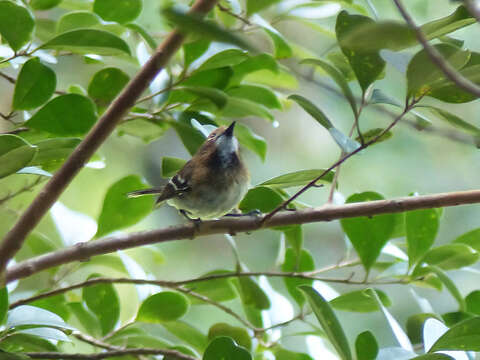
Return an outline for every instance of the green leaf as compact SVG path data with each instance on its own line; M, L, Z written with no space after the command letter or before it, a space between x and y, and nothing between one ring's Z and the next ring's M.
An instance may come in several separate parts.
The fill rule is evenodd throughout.
M305 296L317 319L321 325L331 343L334 347L342 360L351 360L353 359L348 342L347 338L333 310L328 301L327 301L316 291L311 286L303 285L298 287Z
M136 321L151 323L162 323L176 320L184 316L188 312L189 306L189 301L185 296L179 293L170 291L164 291L153 295L144 300L139 309L137 314Z
M436 341L430 349L429 352L444 350L474 351L480 351L480 317L476 317L461 322L451 328Z
M222 51L215 54L206 60L200 65L196 71L203 71L208 70L225 67L230 67L238 64L244 61L249 58L247 52L237 49L228 49L223 51Z
M347 81L341 72L334 67L328 63L320 59L305 59L300 62L302 64L309 64L318 66L322 68L337 84L340 88L343 94L347 100L349 102L354 114L358 113L357 112L357 108L355 98L349 86Z
M191 126L178 122L172 122L171 125L175 130L180 138L180 139L190 154L193 156L201 145L202 145L205 140L205 138L201 132Z
M345 39L347 39L354 33L367 24L374 24L373 20L367 17L360 15L351 15L345 11L341 11L337 17L336 28L335 28L337 37L341 50L347 58L354 72L362 90L365 93L370 85L377 79L384 70L385 66L385 62L380 56L378 52L367 49L358 49L350 47L348 43L345 43Z
M429 110L440 119L446 122L454 127L472 134L476 136L480 135L480 129L476 126L445 110L436 107L428 106Z
M313 169L309 170L302 170L289 173L275 177L260 184L260 186L268 186L276 188L286 188L298 186L303 186L307 184L325 172L325 169ZM332 182L334 175L334 171L328 171L316 184L323 183L327 184Z
M114 329L120 315L120 305L119 298L113 284L104 283L106 284L97 284L83 288L82 297L87 306L98 318L101 326L102 335L105 335ZM89 277L91 279L100 276L96 274Z
M35 57L26 62L22 67L15 85L12 108L16 110L27 110L35 108L47 102L54 92L56 87L56 76L54 71L41 63L39 58Z
M233 339L237 344L251 351L252 342L249 334L247 330L241 327L232 326L226 323L216 323L209 328L208 335L208 339L212 340L217 337L229 337Z
M120 329L109 339L108 343L119 346L126 347L126 348L133 347L166 348L170 348L171 344L162 337L156 334L156 327L150 327L149 324L136 322L126 327Z
M271 307L271 303L267 295L254 279L253 277L240 276L237 280L238 288L240 295L242 301L244 305L251 306L259 310L266 310Z
M247 14L248 16L263 10L280 1L281 0L247 0L246 4Z
M347 293L343 294L337 297L330 301L332 307L339 310L355 312L372 312L380 310L376 301L376 300L371 297L363 290L357 290ZM387 295L383 291L379 290L375 290L383 305L387 307L391 305L391 301Z
M259 210L263 213L268 213L274 209L283 202L282 198L277 192L272 189L268 187L263 186L259 186L249 190L244 198L239 205L239 209L246 213L253 210Z
M313 360L313 358L305 353L301 353L290 351L281 347L277 345L272 349L272 351L275 357L275 360Z
M284 230L285 239L293 250L294 250L297 257L300 256L301 250L303 246L303 229L301 226L297 225L295 226L291 226Z
M450 312L442 314L441 318L448 327L451 327L461 322L471 318L475 317L473 314L461 311L453 311L455 312Z
M434 273L439 279L455 299L459 305L459 310L464 312L466 308L466 304L464 299L461 294L454 282L448 277L442 269L434 265L429 265L431 266L424 267L425 271Z
M424 324L427 319L432 318L439 320L442 320L437 315L430 313L421 313L412 315L407 319L406 328L407 333L410 340L412 344L418 344L422 343L423 339L423 330Z
M422 32L426 35L427 39L433 39L447 34L455 31L461 28L475 23L475 20L466 8L465 6L461 5L450 15L427 23L423 24L420 28Z
M62 0L31 0L29 4L32 9L37 10L47 10L52 8L55 7L60 4Z
M378 89L374 89L371 97L369 101L370 104L387 104L392 105L396 107L401 108L402 106L400 102L384 93L382 90Z
M62 319L70 321L70 311L66 303L66 299L64 295L60 294L61 295L52 296L37 300L30 303L33 306L41 308L49 311L59 315ZM51 273L54 274L54 272Z
M409 263L411 267L424 255L433 244L439 228L439 212L435 209L421 209L423 210L418 210L406 212L405 218L406 234L408 249Z
M153 210L154 200L152 197L141 197L133 199L127 197L126 194L132 191L144 189L148 188L147 184L143 183L139 177L135 175L130 175L119 180L110 186L105 196L102 209L98 219L98 229L96 235L97 238L113 231L125 228L135 224L141 220Z
M288 99L295 101L321 125L328 130L334 127L333 125L324 113L314 104L311 101L300 95L289 95Z
M209 87L195 86L182 86L176 88L176 91L186 91L203 98L207 98L208 99L217 106L217 108L221 109L225 107L227 103L228 99L227 95L221 90Z
M0 162L2 165L0 168L0 179L14 173L28 165L37 153L37 148L31 145L21 138L15 135L5 134L0 134Z
M380 143L389 139L394 135L391 131L388 131L381 136L382 137L376 138L379 136L384 132L384 129L380 128L375 128L369 130L362 133L363 141L366 143L375 139L377 139L374 144L373 142L371 146ZM360 142L361 140L359 136L357 136L356 141Z
M142 0L95 0L93 6L93 11L100 16L103 20L108 21L112 21L117 22L122 24L130 22L136 19L140 15L142 8Z
M51 171L55 170L62 165L62 164L74 150L81 140L78 138L53 138L51 139L45 139L34 144L38 150L37 154L34 159L30 162L29 166L38 166L47 171Z
M431 90L428 95L442 101L450 103L464 103L472 101L478 98L473 94L460 88L454 83L450 80L446 78L442 78L431 85ZM477 85L480 85L480 64L475 64L477 65L468 66L458 71L461 75Z
M177 350L177 351L182 353L186 355L189 355L193 357L197 356L197 354L189 348L185 346L182 345L178 346L168 347L172 350ZM175 356L167 356L169 355L165 356L163 360L176 360L179 358Z
M301 249L300 253L298 256L293 248L287 248L285 255L285 259L281 269L284 272L298 272L313 271L315 268L314 260L310 252L305 249ZM300 285L304 286L312 284L314 280L308 279L284 277L283 279L289 293L301 308L305 302L305 298L298 289Z
M180 321L170 321L162 323L162 326L168 331L177 337L193 347L198 351L203 352L207 346L208 340L206 336L196 328L184 322Z
M154 52L157 48L157 44L156 40L152 37L144 27L138 24L132 23L128 24L124 26L138 33L145 41Z
M69 94L56 97L47 103L24 124L30 128L48 132L55 135L66 136L75 136L82 135L88 132L97 119L95 111L95 106L91 100L84 96L76 94Z
M75 53L86 54L93 53L99 55L116 55L125 54L130 55L130 50L127 43L119 37L109 32L103 30L89 29L78 29L63 33L44 43L40 48L53 49L59 51L70 51Z
M187 68L197 59L206 52L210 45L210 40L201 38L197 40L183 44L184 64L185 68Z
M102 106L106 106L116 97L129 81L129 77L126 73L119 69L114 67L109 67L101 70L94 74L88 86L88 95Z
M221 278L212 280L193 283L185 287L190 289L194 292L206 296L214 301L221 302L233 300L238 296L231 281L229 278ZM229 271L225 270L215 270L202 275L205 276L229 273ZM193 302L205 304L199 300L192 297L191 300L193 304Z
M248 351L244 348L236 345L234 341L229 337L218 337L210 342L201 360L252 360L252 358Z
M408 65L407 72L407 78L408 84L407 95L416 97L426 94L428 95L431 90L436 88L435 82L444 78L445 76L441 70L431 61L430 57L424 49L421 49L411 60ZM470 52L466 50L462 50L456 47L446 44L438 44L434 45L436 49L449 64L455 69L459 69L466 65L470 57Z
M9 305L9 301L7 288L5 287L4 287L0 289L0 324L3 324L4 320L5 320Z
M480 315L480 290L474 290L467 295L465 299L467 312L472 313L476 315Z
M263 29L271 39L273 43L275 51L275 58L279 59L288 58L293 56L293 51L287 41L281 33L276 29L268 23L268 22L258 15L255 15L249 20L253 23L258 25L263 28Z
M231 96L246 99L260 104L270 109L281 109L282 107L275 93L268 88L260 86L252 85L240 85L238 86L229 88L226 93Z
M354 247L360 258L365 268L368 272L375 262L384 246L392 234L395 227L395 214L384 214L379 216L367 217L345 218L340 221L341 225ZM374 192L364 192L351 195L346 202L350 203L379 200L384 200L383 196Z
M4 339L1 344L2 350L13 351L19 351L23 352L27 351L42 352L57 352L60 350L49 341L32 335L22 334L12 334ZM30 359L25 357L10 359L13 360L25 360Z
M168 123L164 122L159 122L153 123L147 120L140 118L138 118L123 122L121 122L117 127L118 135L122 136L126 134L141 139L143 142L148 143L157 139L163 136L170 127Z
M43 327L36 327L34 328L33 328L17 330L16 333L31 335L46 339L55 340L66 342L71 342L71 340L61 331L53 328Z
M252 116L259 117L263 118L267 120L273 121L273 116L267 108L262 105L252 101L245 99L234 97L229 97L226 105L220 112L221 115L225 117L245 117Z
M252 151L260 157L262 161L265 161L267 150L267 144L264 138L258 135L251 131L249 127L239 123L235 127L235 135L238 140L240 144Z
M57 315L53 313L43 309L32 306L26 305L22 305L10 311L8 315L6 326L8 328L13 328L26 325L32 325L41 326L52 327L70 330L76 330L67 324Z
M357 336L355 343L355 348L356 352L357 360L375 360L377 357L379 349L378 344L373 334L369 331L364 331Z
M163 157L162 160L162 177L167 178L169 178L176 174L185 164L187 162L186 160L174 157Z
M100 24L101 22L100 18L95 14L91 12L87 11L75 11L64 14L58 21L56 29L57 33L62 33L73 30L93 27Z
M415 357L410 360L455 360L452 357L444 354L434 353L436 354L426 354Z
M426 263L430 265L435 265L444 270L458 269L464 267L471 265L477 262L480 256L479 253L466 244L454 243L439 246L428 251L425 254L419 263Z
M260 55L253 56L247 59L241 63L232 67L234 73L234 77L232 81L233 84L239 84L244 77L249 74L255 72L262 70L268 70L271 77L271 73L278 74L279 68L277 61L269 54L258 54Z
M253 49L251 45L233 33L220 27L215 23L201 18L200 16L193 14L189 14L174 8L167 8L162 11L162 13L166 19L176 25L179 30L186 33L192 33L204 39L208 39L220 42L227 43L239 46L240 48Z
M480 228L479 228L472 230L460 236L453 241L455 243L462 243L467 245L471 247L477 251L480 251Z
M11 1L3 0L0 3L0 34L8 43L12 50L17 51L22 48L25 44L31 40L35 24L34 17L28 9L22 6L18 5Z

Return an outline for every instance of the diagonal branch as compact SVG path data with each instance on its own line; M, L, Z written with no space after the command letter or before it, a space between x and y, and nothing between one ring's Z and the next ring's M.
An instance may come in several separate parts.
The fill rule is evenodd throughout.
M163 42L149 60L109 107L104 114L90 131L63 165L50 180L13 227L7 234L0 245L0 274L4 271L8 262L17 252L21 247L26 237L39 222L84 165L111 133L121 119L133 105L157 74L167 63L176 51L180 48L185 36L177 30L173 30ZM190 12L200 15L206 15L215 5L217 0L197 0L193 5Z
M117 357L129 355L135 356L142 355L163 355L182 360L198 360L197 358L187 355L175 350L148 348L140 348L134 349L115 350L98 353L88 354L78 354L54 352L34 352L24 353L32 359L61 359L84 360L99 360L113 357Z
M420 209L445 207L480 203L480 190L471 190L403 198L336 205L331 205L294 211L286 211L280 212L270 218L268 222L262 224L263 217L251 216L246 216L234 219L230 218L225 218L218 220L204 221L198 225L191 223L154 230L109 237L92 242L83 243L27 260L10 267L6 273L6 282L26 277L49 268L64 264L82 260L87 260L93 256L114 252L118 250L136 247L151 244L218 234L245 232L249 232L263 228L270 228L288 225L330 221L338 219L365 216L373 216L388 213L396 213Z
M449 64L435 48L428 41L426 37L421 30L415 23L413 19L407 11L401 1L402 0L393 0L400 13L409 26L414 30L417 38L427 53L433 63L443 72L445 76L460 88L480 98L480 87L465 77Z

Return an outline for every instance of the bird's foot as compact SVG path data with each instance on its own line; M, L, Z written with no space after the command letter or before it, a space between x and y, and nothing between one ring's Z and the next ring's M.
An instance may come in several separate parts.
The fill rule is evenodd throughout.
M182 209L178 211L190 222L193 223L193 224L195 228L195 232L197 232L200 230L200 226L202 222L203 221L199 218L194 218L190 217L188 212L185 210Z
M223 216L228 217L238 217L251 216L258 217L262 215L262 212L259 210L257 208L246 213L236 212L228 213Z

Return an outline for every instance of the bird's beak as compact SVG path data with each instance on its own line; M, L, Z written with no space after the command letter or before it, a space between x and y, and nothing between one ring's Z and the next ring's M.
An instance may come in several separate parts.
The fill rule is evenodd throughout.
M229 137L233 136L233 133L236 122L235 121L225 130L224 134L228 136Z

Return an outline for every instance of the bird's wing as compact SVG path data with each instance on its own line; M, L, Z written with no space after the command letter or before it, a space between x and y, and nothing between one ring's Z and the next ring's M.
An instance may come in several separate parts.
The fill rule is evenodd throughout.
M181 170L170 179L168 183L163 189L163 190L156 201L156 205L159 206L165 201L174 197L181 193L187 192L191 190L191 185L190 183L193 166L191 161L188 161Z

